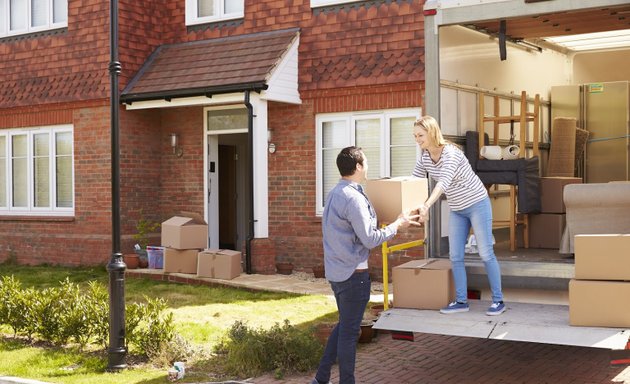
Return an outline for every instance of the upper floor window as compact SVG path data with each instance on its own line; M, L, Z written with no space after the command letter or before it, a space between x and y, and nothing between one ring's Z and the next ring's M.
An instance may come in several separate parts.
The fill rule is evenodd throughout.
M68 0L0 0L0 37L24 34L58 28L67 27L68 11Z
M358 1L356 0L311 0L310 3L311 3L311 7L316 7L334 5L356 2Z
M362 113L357 112L353 113L322 114L317 116L316 120L317 130L317 170L316 213L321 215L327 194L335 185L340 177L336 164L336 158L341 149L348 146L355 145L361 147L369 161L368 178L373 179L385 177L393 177L411 175L415 164L418 150L413 135L413 123L420 115L420 109L405 109Z
M72 215L74 208L73 147L73 132L71 126L64 125L60 126L9 130L0 130L0 215Z
M244 0L186 0L186 25L192 25L225 20L243 18L244 14Z

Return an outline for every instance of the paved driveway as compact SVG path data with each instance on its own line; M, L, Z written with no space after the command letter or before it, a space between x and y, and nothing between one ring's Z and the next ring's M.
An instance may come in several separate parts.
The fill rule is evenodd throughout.
M431 384L583 384L630 383L630 367L610 367L609 350L592 348L459 337L416 333L413 342L392 339L390 334L380 333L373 343L359 344L356 373L357 383L372 384L400 384L404 383ZM257 384L308 384L315 373L309 375L288 377L283 380L277 380L269 375L252 380ZM332 383L339 383L335 366L333 370Z

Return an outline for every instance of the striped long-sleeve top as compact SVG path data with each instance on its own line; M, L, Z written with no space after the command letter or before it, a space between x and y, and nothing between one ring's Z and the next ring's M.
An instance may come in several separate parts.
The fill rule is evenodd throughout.
M487 191L480 179L473 171L467 159L462 151L453 144L446 144L443 149L441 156L436 163L430 157L429 151L423 150L421 155L418 159L412 175L421 178L426 178L427 174L437 181L436 187L440 187L445 193L450 209L454 211L465 209L482 200L488 196Z

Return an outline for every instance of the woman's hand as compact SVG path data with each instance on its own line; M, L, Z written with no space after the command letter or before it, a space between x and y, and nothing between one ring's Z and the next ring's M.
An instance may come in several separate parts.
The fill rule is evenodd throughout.
M425 203L418 208L419 216L419 221L424 221L422 222L428 221L429 217L429 209L430 207Z
M402 228L406 228L410 226L419 226L423 225L419 222L420 220L420 215L418 214L412 214L413 210L412 212L402 212L398 217L396 221L397 221L397 227L398 229Z

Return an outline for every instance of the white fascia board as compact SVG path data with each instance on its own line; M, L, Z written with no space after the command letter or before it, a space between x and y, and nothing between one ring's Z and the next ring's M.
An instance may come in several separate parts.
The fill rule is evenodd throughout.
M218 104L234 103L243 102L244 98L244 92L237 92L235 93L213 95L210 97L203 96L179 98L174 98L169 101L164 99L132 102L131 104L125 104L125 108L128 110L134 110L156 108L184 107L189 106L211 105Z
M268 88L261 93L261 98L265 100L296 104L302 104L298 88L298 58L299 34L294 40L270 75L267 80Z

